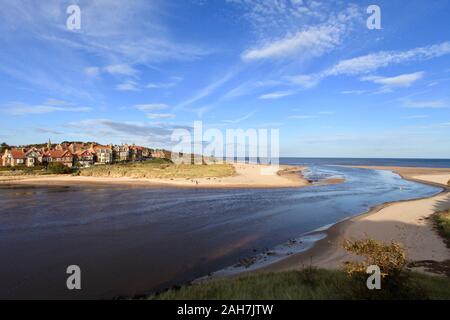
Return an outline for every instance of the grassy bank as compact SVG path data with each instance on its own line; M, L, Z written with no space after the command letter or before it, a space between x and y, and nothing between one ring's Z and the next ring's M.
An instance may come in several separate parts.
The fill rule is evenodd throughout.
M446 242L450 249L450 210L442 212L441 212L434 215L434 221L440 235L444 238Z
M82 176L105 177L121 177L144 178L159 178L163 179L182 178L190 179L199 178L217 178L231 176L235 174L234 166L227 164L195 165L190 165L186 164L176 165L164 160L156 159L155 160L138 163L131 163L93 166L89 168L81 169L78 174Z
M216 280L184 287L178 290L171 290L148 298L158 300L176 300L187 299L200 300L207 299L211 300L220 299L254 299L258 300L273 299L304 300L327 299L371 299L370 293L374 292L373 299L380 298L379 292L370 291L366 289L360 295L361 285L365 286L365 282L361 283L361 279L350 277L342 271L335 271L309 268L305 270L277 273L254 275L240 278ZM408 290L408 296L404 296L405 299L450 299L450 278L429 276L411 272L409 287L414 289Z

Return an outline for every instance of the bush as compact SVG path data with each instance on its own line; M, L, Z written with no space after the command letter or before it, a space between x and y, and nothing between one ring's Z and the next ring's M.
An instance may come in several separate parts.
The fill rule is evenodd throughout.
M344 267L349 277L354 280L355 285L351 287L348 293L349 297L358 297L364 299L411 299L426 298L426 293L422 288L411 280L411 272L406 268L408 264L405 251L400 244L393 242L388 245L378 241L369 239L354 241L345 241L344 248L349 252L365 258L364 262L345 262ZM368 290L366 283L368 275L366 272L367 268L372 265L379 266L381 273L381 290Z
M56 174L69 174L74 172L75 170L66 166L61 163L50 163L47 168L47 170L49 173Z

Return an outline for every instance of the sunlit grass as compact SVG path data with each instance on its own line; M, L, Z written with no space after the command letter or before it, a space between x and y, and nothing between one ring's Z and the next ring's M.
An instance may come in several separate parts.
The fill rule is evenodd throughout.
M187 179L202 178L220 178L234 175L235 173L234 167L230 164L191 165L187 164L176 165L171 163L151 162L134 163L107 165L94 166L80 170L79 175L83 176L104 177L121 177L144 178L157 178L166 179L183 178Z
M149 297L149 299L164 300L213 300L222 299L226 300L249 299L263 300L276 299L299 300L345 299L367 299L367 294L362 297L355 294L354 287L360 285L355 278L349 277L345 272L319 269L308 268L301 271L295 271L254 275L238 278L215 280L183 287L177 290L173 289L163 293ZM426 296L417 296L411 295L406 299L450 299L450 279L448 278L412 273L410 280L414 285L421 288Z

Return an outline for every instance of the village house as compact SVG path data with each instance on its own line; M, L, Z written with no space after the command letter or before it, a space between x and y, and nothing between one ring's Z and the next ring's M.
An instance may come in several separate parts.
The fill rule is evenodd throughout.
M166 158L166 154L165 154L164 150L152 150L151 155L152 158Z
M7 166L26 166L31 167L53 163L61 163L68 167L76 166L79 167L88 167L95 164L110 164L116 162L141 161L153 158L167 158L171 154L164 150L156 150L140 146L123 144L124 145L99 145L94 143L72 142L65 142L58 144L52 144L50 140L45 146L40 147L16 148L6 149L1 157L0 165Z
M130 160L133 161L141 161L144 159L143 154L144 147L134 145L130 147Z
M41 165L43 162L43 156L42 152L38 150L39 149L32 147L34 148L32 148L25 152L25 156L26 160L25 163L27 167L33 167L39 165Z
M126 144L122 145L115 145L113 148L114 153L114 157L113 157L115 162L125 162L130 160L130 154L131 156L130 147Z
M90 150L79 150L74 153L75 159L75 163L77 167L89 167L93 165L95 161L96 156L94 152Z
M61 163L66 166L69 167L73 167L74 162L74 158L73 154L69 151L68 150L64 151L56 150L51 150L46 152L45 152L43 156L43 163L47 164L54 163Z
M101 164L109 164L113 162L113 150L111 146L94 145L91 150L95 153L96 157L96 163Z
M13 167L18 166L25 165L26 158L25 153L23 150L19 149L12 149L10 150L6 149L2 157L2 165L5 166L11 166Z

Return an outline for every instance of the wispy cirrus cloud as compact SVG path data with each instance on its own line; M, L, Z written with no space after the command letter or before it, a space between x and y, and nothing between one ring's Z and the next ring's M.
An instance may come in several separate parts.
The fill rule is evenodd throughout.
M349 59L342 60L331 67L315 74L294 76L290 78L293 83L299 84L307 88L315 86L323 79L328 77L344 75L349 76L355 76L367 74L392 65L423 61L436 58L450 54L450 41L404 51L383 51ZM405 77L398 79L377 79L380 81L391 82L391 84L405 82ZM302 81L294 81L299 78ZM415 74L416 77L421 74Z
M361 12L356 6L352 5L346 9L335 14L331 14L326 22L313 25L307 25L304 29L296 31L293 35L289 34L282 38L274 40L268 40L259 47L246 50L241 54L241 58L245 61L259 60L273 58L282 58L292 56L297 59L301 59L311 57L318 57L332 50L341 44L343 39L350 31L354 22L360 20L361 16Z
M249 113L245 115L242 117L236 119L230 120L224 120L221 122L228 124L236 124L242 122L251 118L256 112L256 110L254 110Z
M115 64L109 65L103 68L104 71L110 74L115 75L122 75L127 76L136 77L138 73L138 70L128 64L123 63L121 64Z
M124 82L120 83L116 85L115 89L119 91L139 91L140 89L139 84L135 81L131 80L127 80Z
M414 72L416 73L404 74L392 77L370 76L366 76L359 79L362 81L368 81L372 82L376 84L382 85L384 89L396 87L408 87L417 81L423 78L425 72Z
M260 96L259 95L259 99L266 100L280 99L281 98L293 95L296 92L292 91L278 91L280 92L275 92L264 94Z
M152 119L172 119L176 118L176 116L175 114L167 113L161 114L163 113L149 113L151 114L147 114L147 118Z
M133 108L137 109L144 112L158 110L166 109L169 108L169 105L160 103L156 103L158 104L152 103L154 104L138 104L133 106Z
M50 113L59 112L89 112L93 109L89 107L83 107L65 104L66 105L43 104L33 105L25 103L19 102L12 102L0 106L2 112L15 116L34 115Z
M289 119L300 120L315 119L319 117L316 115L292 115L288 117Z
M153 89L166 89L174 87L178 84L184 79L180 77L172 77L166 82L156 82L148 83L146 86L146 88Z
M407 108L429 108L433 109L440 108L445 108L449 106L448 102L444 100L412 100L407 99L403 100L403 106Z

